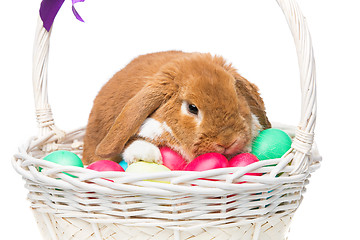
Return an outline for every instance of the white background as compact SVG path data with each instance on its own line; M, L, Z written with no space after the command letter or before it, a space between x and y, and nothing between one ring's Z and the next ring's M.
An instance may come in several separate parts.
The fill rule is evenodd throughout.
M80 23L72 16L71 1L67 0L57 16L52 35L49 68L49 98L57 126L68 131L85 125L93 100L101 86L117 71L139 54L174 49L189 51L209 52L221 55L234 64L242 75L258 85L266 104L270 120L294 125L298 124L300 109L300 92L296 53L291 35L281 11L275 1L263 0L252 1L246 0L185 0L181 1L157 0L138 0L126 1L108 0L88 1L78 4L77 8L86 23ZM311 239L358 239L359 197L358 199L360 162L359 151L359 137L360 27L360 2L356 0L298 0L307 19L312 35L317 64L318 82L318 118L316 130L316 140L323 158L322 168L313 175L303 202L293 219L289 240ZM2 160L0 183L1 234L9 239L41 239L29 207L22 179L12 168L10 161L18 146L37 133L33 102L31 75L32 46L40 1L19 0L15 1L1 1L0 6L0 78L1 130L0 145Z

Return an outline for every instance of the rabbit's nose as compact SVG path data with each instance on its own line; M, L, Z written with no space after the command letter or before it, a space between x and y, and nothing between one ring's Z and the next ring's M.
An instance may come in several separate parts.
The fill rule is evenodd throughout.
M215 146L216 151L219 153L226 155L232 155L241 152L245 145L245 141L242 139L238 138L228 143L217 143Z

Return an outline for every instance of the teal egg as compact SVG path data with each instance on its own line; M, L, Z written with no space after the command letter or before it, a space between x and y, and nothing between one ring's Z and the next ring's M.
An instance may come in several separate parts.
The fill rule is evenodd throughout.
M252 150L252 154L258 157L259 160L275 159L283 156L291 147L292 141L288 134L283 131L279 129L271 128L272 129L267 129L263 131L257 136L253 142Z
M69 151L60 150L51 153L45 157L43 159L50 162L56 163L63 166L71 166L84 167L84 166L81 160L76 154ZM64 173L72 177L76 177L76 176L66 173ZM39 168L40 173L42 169L43 168Z
M122 168L126 171L126 170L128 167L128 163L124 160L123 160L119 163Z

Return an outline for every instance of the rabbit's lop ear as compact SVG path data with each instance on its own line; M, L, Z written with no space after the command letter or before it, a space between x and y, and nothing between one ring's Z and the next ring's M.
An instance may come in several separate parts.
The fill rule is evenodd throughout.
M150 80L133 98L131 98L127 103L115 120L114 123L105 137L96 148L96 155L103 158L109 158L121 153L126 143L138 130L147 117L153 113L158 108L168 99L173 91L171 89L170 82L162 80L154 81Z
M258 87L254 84L250 83L247 79L243 78L240 74L236 73L233 72L233 75L236 81L235 85L240 94L244 96L250 107L251 112L257 117L260 123L263 127L263 129L271 128L271 124L268 119L266 115L265 106L263 101L258 91L259 91Z

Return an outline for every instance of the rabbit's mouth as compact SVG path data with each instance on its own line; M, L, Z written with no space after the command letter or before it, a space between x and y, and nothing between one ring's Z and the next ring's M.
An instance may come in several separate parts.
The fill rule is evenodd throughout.
M215 152L219 153L227 157L229 156L233 156L242 152L247 142L244 138L239 137L237 138L236 138L232 141L226 144L224 144L214 143L213 149L214 147L215 151Z

